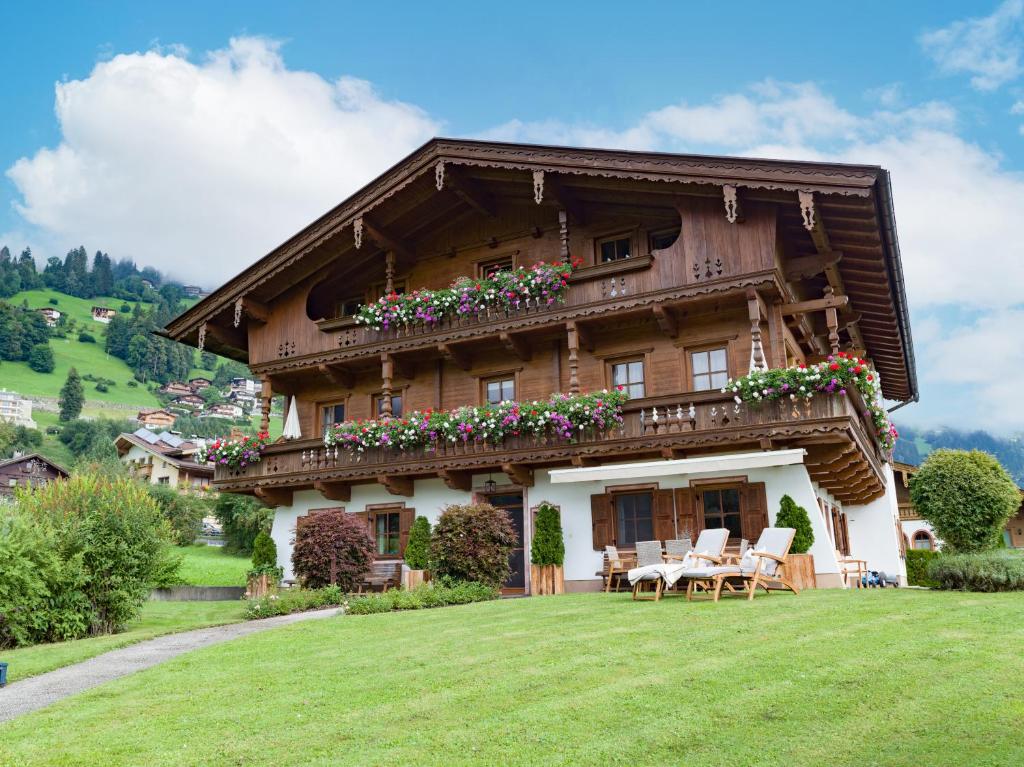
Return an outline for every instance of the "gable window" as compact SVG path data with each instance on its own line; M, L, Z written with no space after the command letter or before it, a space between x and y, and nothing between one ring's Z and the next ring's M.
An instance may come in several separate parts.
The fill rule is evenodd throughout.
M730 538L741 539L742 535L740 496L739 489L735 488L705 489L701 494L704 522L704 529L713 529L724 528L728 529Z
M639 541L648 541L653 539L653 497L651 492L615 494L614 499L616 533L616 544L621 547L632 547Z
M644 364L642 359L611 363L611 370L612 386L621 387L632 398L641 398L645 396L644 373Z
M373 515L373 528L376 547L376 555L381 556L397 556L401 555L400 546L400 532L401 516L399 511L391 512L378 512Z
M622 234L596 240L596 248L599 262L604 263L629 258L631 255L631 236Z
M403 408L403 398L401 394L392 394L391 399L391 413L392 417L401 417ZM382 395L377 395L374 399L375 402L374 409L378 418L384 416L384 407L385 397Z
M514 258L511 256L481 262L477 265L479 278L486 278L499 271L508 271L514 268Z
M489 380L485 382L485 390L486 400L488 404L498 404L504 401L513 401L515 398L515 383L514 378L501 378Z
M673 230L663 230L649 233L649 247L651 251L666 249L672 245L678 238L680 234L680 229Z
M345 422L345 404L342 402L321 406L321 433L326 432L333 424Z
M693 391L705 391L719 389L725 386L728 380L727 352L725 348L719 348L703 351L691 352L692 385Z

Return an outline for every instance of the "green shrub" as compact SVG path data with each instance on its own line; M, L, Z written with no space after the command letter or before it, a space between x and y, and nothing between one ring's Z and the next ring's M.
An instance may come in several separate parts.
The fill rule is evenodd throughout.
M126 385L131 388L135 388L138 386L138 382L133 379L128 381Z
M535 530L531 546L531 563L540 566L563 566L565 551L559 510L553 505L546 501L542 501L538 508L535 521Z
M245 617L250 620L338 606L344 602L344 592L338 586L328 586L318 589L291 588L254 600L248 600L245 610Z
M195 542L202 530L202 521L208 510L207 500L191 492L179 492L170 486L147 484L147 489L159 507L162 514L169 524L173 543L178 546L188 546Z
M78 341L82 343L96 343L95 337L91 334L85 331L81 331L78 335Z
M213 513L221 524L224 533L226 550L231 553L251 555L256 536L262 531L269 531L272 524L274 512L250 496L227 493L220 493L215 503Z
M47 300L50 305L57 306L59 303L58 299L54 297L52 297Z
M955 554L943 554L933 560L928 569L928 577L937 582L939 589L985 592L1017 591L1024 590L1024 555L1020 551L1003 549L990 551Z
M508 579L510 572L509 556L518 539L506 512L487 504L449 505L443 510L434 529L431 544L432 573L437 576L445 576L462 581L478 582L497 587Z
M417 516L410 530L404 554L404 559L409 568L413 570L426 570L429 566L431 535L431 528L428 518L421 516Z
M52 350L49 343L41 343L33 346L29 354L28 361L29 368L36 372L45 373L52 373L55 367L55 362Z
M941 449L931 453L911 479L910 493L913 506L923 518L929 522L947 551L961 553L987 550L997 546L1007 521L1020 507L1021 497L1014 481L993 456L984 452Z
M101 392L109 392L109 387L105 383L100 382L94 387L96 391Z
M267 531L261 531L257 536L254 542L252 561L252 568L249 574L255 576L267 574L272 576L279 581L283 574L283 569L277 565L277 545Z
M939 556L939 552L925 549L907 549L906 554L906 564L908 584L915 586L937 587L939 583L928 576L929 565Z
M414 589L408 590L391 589L384 593L359 596L350 599L347 604L346 614L358 615L396 611L422 609L497 599L500 595L499 589L481 583L471 582L453 582L443 580L439 582L422 584Z
M808 552L813 544L814 538L813 530L809 516L805 508L797 505L789 495L784 495L780 502L780 509L775 522L775 527L790 527L795 529L795 533L790 552L800 554Z

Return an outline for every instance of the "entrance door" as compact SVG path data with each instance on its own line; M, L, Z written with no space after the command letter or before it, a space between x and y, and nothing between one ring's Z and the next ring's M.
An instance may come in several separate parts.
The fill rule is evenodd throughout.
M499 509L506 511L517 536L517 543L509 558L511 573L509 578L504 585L504 591L525 591L524 511L523 504L523 493L505 493L488 496L488 503Z

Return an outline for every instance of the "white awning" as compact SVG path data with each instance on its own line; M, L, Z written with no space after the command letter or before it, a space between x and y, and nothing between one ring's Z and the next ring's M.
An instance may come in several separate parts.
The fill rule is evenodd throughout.
M584 468L551 470L549 474L552 483L571 483L648 478L702 474L723 471L739 471L760 468L801 464L806 453L804 449L788 449L774 451L716 455L696 458L615 464Z

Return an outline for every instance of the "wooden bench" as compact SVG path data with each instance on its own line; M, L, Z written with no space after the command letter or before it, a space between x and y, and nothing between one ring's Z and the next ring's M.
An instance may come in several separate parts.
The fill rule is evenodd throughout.
M370 573L364 578L359 587L359 593L363 592L364 588L368 591L378 590L385 591L391 588L400 588L403 560L375 560L372 565Z

